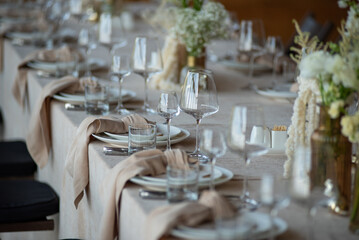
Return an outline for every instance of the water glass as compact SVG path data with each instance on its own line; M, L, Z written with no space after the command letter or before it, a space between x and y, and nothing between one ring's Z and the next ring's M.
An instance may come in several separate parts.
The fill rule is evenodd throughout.
M175 166L167 165L167 198L168 202L172 203L184 201L196 201L198 198L198 186L199 168L197 164L193 165L187 166Z
M157 129L156 125L152 124L131 124L129 127L129 131L128 138L129 136L128 145L128 153L131 154L139 151L151 149L156 149L156 141Z
M108 99L109 93L109 87L106 85L90 82L92 83L86 83L85 88L85 110L87 114L96 115L107 115L109 112L109 103Z

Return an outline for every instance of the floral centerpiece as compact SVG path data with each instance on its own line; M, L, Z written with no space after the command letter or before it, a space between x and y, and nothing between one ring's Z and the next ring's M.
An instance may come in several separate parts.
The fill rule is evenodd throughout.
M203 5L204 0L195 0L191 1L187 0L167 0L173 3L178 7L175 7L176 21L174 26L171 30L178 39L184 44L189 55L194 56L199 56L202 54L205 47L212 39L224 37L228 34L228 27L225 21L228 17L228 14L224 7L221 3L209 1Z
M150 20L151 24L166 30L167 36L165 46L163 51L164 63L165 64L163 73L156 76L153 80L151 85L157 88L169 87L168 82L172 83L172 87L179 88L180 80L180 72L183 66L188 66L193 67L197 65L204 67L205 53L205 49L212 39L227 37L229 27L227 23L229 15L222 4L214 1L194 0L163 0L163 2ZM190 57L181 61L186 55Z
M285 167L285 173L287 176L293 158L295 146L300 144L311 145L312 151L312 161L317 161L325 164L325 158L333 158L336 162L337 182L339 191L338 206L334 211L341 214L347 214L350 206L351 190L350 186L351 152L351 143L359 143L359 114L358 110L359 74L359 0L339 0L339 7L345 8L349 7L348 16L339 29L341 40L337 43L320 43L316 37L309 39L309 33L303 33L295 21L298 34L295 42L302 48L291 48L297 54L291 56L298 64L300 74L298 78L299 92L293 108L292 125L290 126L286 152L288 157ZM315 129L318 122L317 109L317 103L320 107L320 116L319 127ZM332 151L327 151L328 146Z

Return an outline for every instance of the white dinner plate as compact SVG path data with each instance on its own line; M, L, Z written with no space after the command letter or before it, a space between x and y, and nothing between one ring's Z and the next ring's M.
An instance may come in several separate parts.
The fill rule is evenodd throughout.
M103 133L99 133L101 134L92 134L95 138L106 143L108 143L114 146L125 148L129 147L128 146L128 141L126 140L121 140L113 138ZM172 139L171 140L171 144L174 144L182 141L191 135L190 134L186 129L180 128L181 132ZM156 141L156 146L165 146L167 145L167 141L165 140L163 141Z
M85 99L83 94L72 94L64 93L60 92L60 93L53 95L53 98L60 101L67 103L78 104L84 104ZM132 99L136 96L136 93L132 91L124 89L122 89L122 101L124 102L128 101ZM118 96L119 92L117 88L111 88L110 91L109 103L116 103L118 100Z
M200 184L202 182L208 182L211 180L210 165L206 164L201 164L200 167L199 180ZM147 181L157 182L161 183L166 184L166 174L161 174L163 175L153 176L139 176L137 177ZM219 178L223 175L222 171L221 171L215 166L213 175L214 179L218 179Z
M244 222L243 223L253 224L255 226L249 231L243 231L247 237L244 239L266 239L271 237L280 235L286 231L288 226L286 222L282 219L277 217L273 219L274 227L271 228L270 217L268 214L257 212L246 212L241 217ZM187 239L198 240L216 240L217 238L215 229L213 224L209 226L207 223L207 227L202 227L200 226L196 228L184 226L180 226L170 231L173 236ZM244 237L239 235L237 238Z
M61 67L61 69L69 68L73 68L73 67L75 63L74 61L66 62L59 62L61 63L55 62L47 62L36 60L27 63L27 66L34 69L51 73L55 73L57 71L58 67ZM91 58L88 62L89 62L90 68L93 71L107 67L106 66L106 62L102 59L95 58ZM81 72L86 70L86 63L84 62L80 62L78 68Z
M153 190L162 191L166 190L166 181L151 180L151 178L148 180L142 178L142 177L137 176L132 178L131 177L130 181L137 184ZM214 184L217 185L224 183L228 181L233 178L233 173L229 170L221 167L215 166L215 169L221 172L222 176L214 180ZM200 188L204 188L209 186L209 181L203 181L198 183Z
M250 68L250 64L246 62L241 62L234 60L223 60L219 61L222 65L228 68L229 68L241 71L248 71ZM254 63L253 67L253 71L267 71L271 70L271 67L268 66L263 64Z
M157 132L156 141L163 141L167 140L167 125L165 124L157 124ZM107 135L113 138L124 141L128 142L128 134L115 134L107 132L103 132ZM177 127L173 126L170 126L170 137L171 139L181 133L181 129Z
M275 98L296 99L295 98L297 97L297 93L295 92L291 92L290 90L291 84L282 84L272 88L261 88L255 87L255 91L259 94L263 96L265 96Z
M10 31L5 34L7 38L12 39L17 39L22 40L29 41L37 39L44 39L45 37L45 33L43 32L18 32L14 31L12 32Z

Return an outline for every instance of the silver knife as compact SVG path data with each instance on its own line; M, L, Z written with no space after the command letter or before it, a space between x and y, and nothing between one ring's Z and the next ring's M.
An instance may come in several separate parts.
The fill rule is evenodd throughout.
M139 196L144 199L154 199L159 200L166 199L166 192L156 191L141 189L139 191Z
M108 146L104 146L103 149L104 154L107 155L124 156L129 156L128 150L127 148L113 147Z
M65 108L66 110L77 111L83 111L85 110L85 106L82 104L77 104L65 103Z

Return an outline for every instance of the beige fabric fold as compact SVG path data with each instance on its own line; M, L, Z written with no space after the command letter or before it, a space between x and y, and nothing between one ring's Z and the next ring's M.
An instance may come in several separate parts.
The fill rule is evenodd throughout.
M56 80L49 83L44 87L32 113L29 125L29 130L27 134L26 141L27 147L31 156L39 167L41 168L45 166L48 160L49 154L52 146L51 131L50 106L51 97L55 94L60 91L73 91L76 89L81 89L81 85L78 79L73 77L65 77L59 80Z
M204 191L201 196L198 202L186 202L175 204L173 204L157 208L150 213L146 221L146 240L156 240L170 233L170 230L180 225L192 226L197 226L202 223L209 221L213 221L215 217L226 218L233 217L236 211L235 207L219 194L215 191Z
M131 178L137 175L142 176L148 175L155 176L166 172L166 166L169 165L187 166L190 160L185 152L178 149L163 152L159 150L148 150L139 152L134 154L114 167L103 181L101 190L106 191L100 195L105 197L104 202L105 210L101 221L100 234L98 239L109 240L113 240L118 235L118 231L117 231L119 211L118 207L122 191L127 181Z
M54 62L58 60L63 61L67 61L71 60L71 49L67 46L58 49L50 50L40 50L32 53L27 56L19 65L17 74L15 78L14 84L12 89L13 95L20 106L24 109L27 89L28 76L28 72L29 68L27 67L27 63L34 60L39 60L49 62Z
M133 114L120 119L115 118L110 116L99 117L93 116L88 117L82 121L78 129L74 139L70 146L66 161L66 168L69 173L73 179L73 184L75 196L74 197L74 203L77 209L79 203L83 196L83 192L88 184L89 178L88 145L91 139L91 135L107 131L113 133L124 133L128 132L128 126L133 123L146 123L150 122L138 114Z

